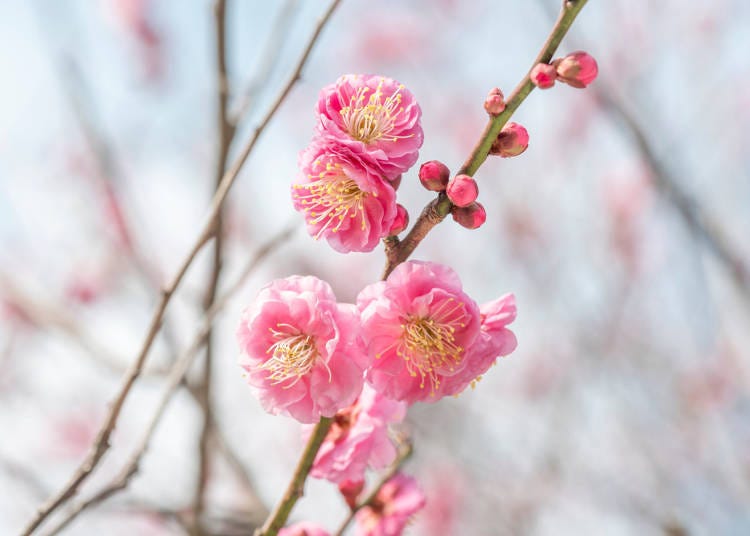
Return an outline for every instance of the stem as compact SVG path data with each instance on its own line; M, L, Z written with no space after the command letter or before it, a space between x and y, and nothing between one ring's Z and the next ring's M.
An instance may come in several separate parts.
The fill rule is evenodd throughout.
M384 278L388 276L397 265L407 260L426 235L450 213L453 203L442 193L425 207L412 228L403 240L386 246L386 265L384 271ZM527 73L507 99L505 111L495 116L491 116L480 138L458 173L473 176L486 159L493 143L509 119L535 87ZM557 20L545 43L528 72L539 63L549 63L577 16L588 0L565 0Z
M366 499L358 504L352 509L347 517L339 527L334 536L342 536L344 532L359 510L372 504L380 490L398 471L403 463L413 454L413 447L410 442L406 442L399 453L398 457L394 461L388 470L381 478Z
M142 370L155 338L161 327L164 314L171 299L197 255L211 238L216 218L245 162L253 150L259 138L297 82L322 29L340 0L335 0L319 23L307 44L291 76L274 101L270 109L255 128L236 160L223 176L211 203L208 217L191 248L182 261L171 281L161 292L161 298L155 310L138 354L126 373L124 380L110 407L107 415L86 457L63 488L38 509L33 518L23 530L22 535L29 536L57 509L75 495L82 484L98 465L110 446L109 441L131 389Z
M315 458L333 422L332 418L323 417L314 429L312 434L299 461L291 481L281 500L264 524L262 528L256 531L254 536L275 536L284 525L298 499L303 495L305 481L312 467Z
M228 98L229 90L226 61L227 49L226 27L227 19L227 0L216 0L213 9L215 33L216 71L217 127L219 138L214 187L218 189L227 165L229 149L234 137L235 130L228 117ZM213 428L213 409L211 399L211 389L214 346L213 329L207 333L203 374L197 390L198 398L203 414L203 420L199 443L199 461L197 481L193 502L194 523L193 532L198 536L203 533L201 519L206 503L206 491L210 468L210 435ZM222 268L224 219L222 206L217 214L213 231L214 241L212 264L203 304L204 313L210 310L215 301Z

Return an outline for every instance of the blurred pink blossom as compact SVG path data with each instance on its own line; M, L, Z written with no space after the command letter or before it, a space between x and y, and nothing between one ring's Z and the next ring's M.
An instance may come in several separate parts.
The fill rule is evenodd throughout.
M311 471L311 476L328 480L337 483L345 481L359 482L363 480L366 468L381 469L395 460L396 450L388 435L388 424L402 422L406 412L406 404L393 401L379 394L366 384L357 401L350 407L338 412L334 418L334 423L318 453ZM309 436L313 426L307 426L304 433Z
M372 503L357 512L355 532L355 536L399 536L413 516L425 506L425 498L415 479L402 473L398 473L381 487Z

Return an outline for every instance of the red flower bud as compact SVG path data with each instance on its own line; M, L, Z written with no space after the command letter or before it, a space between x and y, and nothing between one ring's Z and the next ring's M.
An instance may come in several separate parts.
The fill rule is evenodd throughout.
M450 172L446 165L436 160L432 160L422 164L419 171L419 178L423 186L430 191L443 191L448 183L450 175Z
M446 193L453 204L459 207L466 207L472 204L476 199L478 195L478 186L475 180L471 177L467 175L458 175L451 179L447 186Z
M543 63L539 63L530 72L529 77L534 84L541 89L547 89L553 87L557 76L557 72L554 66Z
M389 236L393 236L398 234L402 232L408 226L409 220L409 216L407 211L405 207L398 203L396 206L397 211L396 216L390 229L388 233Z
M478 228L486 222L486 212L483 206L479 202L475 202L467 207L460 207L454 206L451 211L454 220L462 226L469 229L474 229Z
M497 155L506 158L517 156L524 152L527 149L529 141L529 135L526 129L521 125L514 122L510 122L505 125L491 147L490 154Z
M558 59L553 62L558 78L563 82L577 88L584 88L594 81L598 73L598 66L596 60L586 52L578 51L570 54L561 59Z
M502 91L498 88L493 88L489 93L484 103L484 107L488 114L493 115L497 115L504 111L506 105Z

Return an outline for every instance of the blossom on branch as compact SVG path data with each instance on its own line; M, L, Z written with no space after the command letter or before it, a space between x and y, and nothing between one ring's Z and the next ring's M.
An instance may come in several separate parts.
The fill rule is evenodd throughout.
M414 515L425 506L425 497L414 478L402 473L397 473L380 488L375 497L369 504L358 511L356 515L356 521L355 536L400 536L407 524Z
M418 401L435 402L444 396L458 394L488 369L498 356L510 353L515 347L515 336L504 327L515 319L515 306L511 295L481 307L463 292L459 277L449 267L429 262L409 261L398 266L385 281L370 285L360 292L357 301L361 316L362 335L373 363L366 376L367 382L387 397L412 403Z
M391 78L375 75L356 75L348 74L340 77L335 83L321 89L317 107L319 121L315 138L347 147L356 154L365 154L368 162L386 178L391 179L406 171L417 161L419 149L423 142L423 132L420 122L421 110L412 93L401 84Z
M301 181L292 185L292 197L295 209L304 213L309 234L316 239L325 238L335 250L343 253L352 251L365 252L373 250L382 238L388 235L398 214L395 190L390 182L385 180L359 157L345 148L314 143L300 154Z
M328 283L311 276L292 276L285 279L275 280L263 288L255 300L243 313L237 334L242 353L240 363L247 373L247 380L257 395L263 408L270 413L288 415L303 423L317 423L321 416L332 417L340 410L352 404L363 387L363 372L368 363L359 338L358 319L354 305L338 303Z
M330 536L329 532L318 525L310 522L302 522L283 528L278 532L278 536Z
M405 417L407 405L404 403L391 400L365 385L359 398L352 406L340 411L335 415L333 423L316 457L310 475L316 478L326 479L336 483L349 482L361 482L368 466L374 469L381 469L392 463L396 456L396 449L389 437L388 424L401 422ZM307 436L312 432L312 426L306 426L304 431Z

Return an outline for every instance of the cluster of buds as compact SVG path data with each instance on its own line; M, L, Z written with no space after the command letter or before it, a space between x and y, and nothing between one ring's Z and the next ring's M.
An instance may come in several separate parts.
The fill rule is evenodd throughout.
M449 168L444 164L436 160L432 160L422 164L419 171L419 178L423 186L430 191L444 192L453 205L451 211L454 220L465 228L475 229L481 226L486 221L486 213L484 207L476 201L478 194L478 186L475 180L468 175L459 174L451 178Z
M532 82L541 89L551 88L557 80L576 88L585 88L594 81L598 73L598 67L595 59L587 53L582 51L576 51L562 58L556 59L549 64L545 63L539 63L532 69L529 75Z

